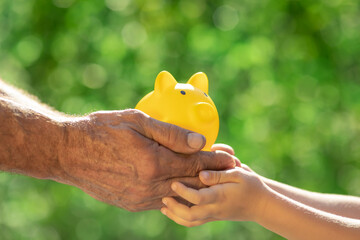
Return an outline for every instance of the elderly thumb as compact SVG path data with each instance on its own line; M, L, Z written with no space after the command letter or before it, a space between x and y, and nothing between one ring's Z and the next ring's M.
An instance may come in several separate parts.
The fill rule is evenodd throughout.
M144 124L144 128L146 137L153 139L153 140L175 152L188 154L197 152L201 150L205 146L206 140L204 136L198 133L193 132L175 125L160 121L153 118L148 118L148 124Z

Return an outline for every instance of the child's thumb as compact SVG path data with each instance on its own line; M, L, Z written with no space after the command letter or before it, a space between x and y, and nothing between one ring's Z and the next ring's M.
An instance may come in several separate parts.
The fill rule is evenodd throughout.
M209 186L218 184L223 183L234 182L238 182L241 178L242 174L240 170L238 169L229 169L231 170L219 171L201 171L199 175L200 177L201 182L205 183L204 184Z

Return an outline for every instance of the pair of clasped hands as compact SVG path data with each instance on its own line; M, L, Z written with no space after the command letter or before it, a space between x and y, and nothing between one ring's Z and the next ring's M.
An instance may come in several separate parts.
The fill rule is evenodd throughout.
M16 173L42 179L49 179L79 188L98 200L132 211L158 209L169 218L184 226L196 226L211 221L222 220L245 221L253 221L276 233L290 239L360 239L360 197L312 192L300 189L268 179L257 174L235 157L233 149L229 146L221 144L213 144L209 151L201 151L206 143L205 137L192 131L153 118L141 111L134 109L119 111L104 111L94 112L82 117L69 116L55 111L0 81L0 171Z
M258 175L246 165L241 163L234 155L235 153L232 147L225 144L214 144L211 148L211 152L219 154L220 153L233 156L235 165L223 170L203 170L199 172L199 177L201 188L195 187L179 181L176 181L171 184L171 189L177 195L174 197L165 197L161 200L165 206L160 209L162 213L177 223L189 227L201 225L208 222L221 220L238 221L253 221L261 212L265 204L261 193L263 188L265 190L266 186Z
M118 126L120 121L127 122L134 122L122 130L129 128L127 137L122 139L122 145L128 145L133 155L138 155L137 167L122 161L122 176L137 176L137 181L121 186L123 193L128 196L116 203L105 201L111 204L116 205L131 211L135 211L151 209L160 209L163 214L180 224L186 226L194 226L217 220L250 220L253 215L250 211L258 209L258 195L253 193L257 192L262 184L260 178L245 165L241 165L240 161L234 156L234 151L230 146L223 144L214 144L210 151L199 151L206 145L206 140L203 135L184 129L180 127L156 120L137 110L125 110L116 118L112 118L111 112L98 112L90 115L95 126L102 128L104 123L108 126ZM148 151L156 152L156 160L147 153ZM86 192L97 198L90 190ZM122 160L126 160L126 156L122 156ZM108 174L108 178L113 176ZM133 148L134 144L138 147Z

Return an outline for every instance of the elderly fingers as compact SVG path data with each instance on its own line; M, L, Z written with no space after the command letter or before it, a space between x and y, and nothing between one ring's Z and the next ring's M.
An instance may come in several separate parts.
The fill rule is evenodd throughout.
M167 179L183 177L193 177L198 176L199 172L203 170L221 170L230 169L240 164L239 160L235 157L227 153L222 151L210 152L204 152L204 151L189 155L187 154L183 154L175 153L170 150L162 145L158 145L154 150L156 157L158 165L157 172L161 179Z
M236 157L222 151L216 151L214 152L201 152L191 156L189 160L193 162L191 168L189 168L191 172L189 173L193 176L197 176L200 171L205 170L212 170L216 171L228 169L231 169L235 167L239 161Z
M182 153L194 153L200 151L206 143L205 137L202 135L188 130L175 125L156 120L156 119L143 115L141 117L139 122L143 129L142 134L148 138L152 139L175 152Z

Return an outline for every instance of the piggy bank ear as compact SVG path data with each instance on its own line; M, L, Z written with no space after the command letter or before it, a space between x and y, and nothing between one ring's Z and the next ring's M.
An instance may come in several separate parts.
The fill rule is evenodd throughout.
M177 83L177 82L173 76L168 72L167 71L163 71L159 73L155 81L155 85L154 90L157 91L161 92L162 91L165 89L172 88L174 88Z
M195 87L200 89L207 94L208 94L208 79L205 73L201 72L199 72L195 74L191 76L191 77L187 83L190 84Z

